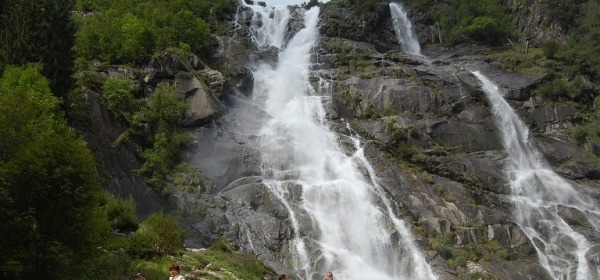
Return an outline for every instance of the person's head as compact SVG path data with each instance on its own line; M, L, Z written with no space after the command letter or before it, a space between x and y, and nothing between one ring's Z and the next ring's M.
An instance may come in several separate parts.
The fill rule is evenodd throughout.
M174 276L179 274L180 272L180 266L176 263L172 264L169 268L169 270L171 277L175 277Z
M138 273L135 274L133 278L133 279L138 280L145 280L145 278L143 274L138 272Z
M285 275L287 274L281 274L278 279L279 280L286 280L289 278Z
M331 271L329 271L326 273L326 277L330 278L332 280L334 279L333 274Z

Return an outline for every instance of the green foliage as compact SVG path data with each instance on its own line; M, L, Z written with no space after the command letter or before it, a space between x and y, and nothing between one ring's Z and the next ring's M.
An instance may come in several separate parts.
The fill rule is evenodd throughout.
M223 268L231 272L241 279L257 279L255 280L264 279L264 275L274 274L272 270L259 261L253 256L246 253L238 252L234 251L229 240L218 240L216 245L211 246L208 250L194 256L202 263L210 263L214 266Z
M107 202L105 208L106 213L107 217L111 224L112 229L121 232L128 233L134 231L138 229L138 224L137 219L135 213L135 202L132 196L126 200L120 199L108 194L106 196Z
M600 24L598 20L600 16L600 6L597 0L589 0L582 8L578 18L578 24L573 36L575 45L573 46L574 50L572 54L576 63L581 64L580 68L584 74L588 74L597 79L600 77L600 56L597 54L600 53Z
M496 18L493 18L489 16L480 16L482 17L477 17L472 20L471 23L463 27L462 32L464 34L468 37L476 41L483 42L493 43L498 41L498 37L503 37L503 31Z
M109 225L100 208L100 190L94 160L83 141L75 137L72 130L68 128L58 107L59 101L50 92L47 80L41 75L39 66L15 67L7 67L0 82L0 107L4 111L0 116L0 198L0 216L4 226L0 238L0 267L3 278L35 278L40 275L52 279L59 279L64 273L75 276L81 273L80 269L84 262L94 256L97 246L109 232Z
M120 48L117 52L117 57L119 61L140 61L147 57L154 49L154 40L153 35L149 29L146 26L144 22L134 15L130 13L126 13L121 19L120 31L122 36L122 40L120 43Z
M167 193L168 189L166 183L170 174L172 169L178 164L181 158L181 152L190 139L187 133L181 132L178 127L184 115L187 104L179 99L179 94L174 85L164 84L159 84L156 92L150 99L148 108L144 109L141 113L145 117L145 121L157 129L154 135L152 148L148 149L144 151L144 157L146 160L142 168L148 175L147 183L156 190L162 193Z
M84 274L80 279L88 280L107 279L122 279L122 276L127 275L129 276L133 273L130 273L133 260L129 255L121 251L114 252L101 252L94 260L90 262Z
M174 170L171 180L175 183L177 188L188 193L196 193L199 191L206 191L210 190L211 184L210 180L197 168L187 163L180 163Z
M155 94L151 96L149 103L148 119L151 123L160 124L165 124L171 126L176 125L180 123L188 106L187 104L179 99L179 93L174 85L163 83L157 86Z
M189 46L192 52L199 55L206 55L209 48L210 27L208 23L209 19L224 20L235 12L236 2L232 0L218 0L214 1L204 0L136 1L132 0L116 1L94 0L79 0L78 7L83 11L94 11L94 13L78 17L80 27L78 31L75 49L80 56L89 60L98 59L111 63L117 63L140 62L151 57L152 53L172 47L176 47L183 43Z
M171 254L175 254L184 248L183 243L184 232L179 227L173 218L169 217L162 213L155 213L148 217L145 221L141 223L139 229L134 236L141 239L145 243L149 242L152 248L161 255Z
M536 88L535 93L555 101L567 100L571 100L585 105L586 107L594 103L594 99L597 95L597 91L584 76L577 75L570 80L566 80L563 78L557 78L549 82L542 84Z
M311 0L307 2L304 6L305 9L308 10L313 7L315 6L319 6L319 1L317 0Z
M183 274L189 275L188 279L239 279L250 280L269 279L276 274L274 271L263 264L255 257L251 255L234 251L225 251L209 248L209 249L197 252L190 252L180 251L181 254L173 256L156 256L152 258L133 258L127 254L121 251L112 251L106 252L97 257L94 262L90 263L86 273L82 278L86 280L105 279L131 279L131 276L138 272L142 272L147 279L158 279L167 278L168 272L168 268L172 263L176 262L181 266Z
M402 160L406 161L410 161L413 156L418 152L411 143L410 145L408 132L403 130L393 132L391 139L385 144L384 149L393 155L393 157Z
M364 14L368 13L373 10L379 1L377 0L348 0L348 1L351 5L353 11L357 14Z
M445 44L455 44L466 40L494 45L507 42L507 38L511 38L515 37L516 31L516 26L512 22L508 12L506 6L496 0L447 0L437 4L436 9L431 9L432 3L425 1L416 5L417 8L426 9L423 12L440 26L443 40Z
M65 98L72 86L73 63L74 59L72 49L74 42L75 27L71 19L71 14L74 4L74 0L44 0L34 1L12 0L2 0L0 4L0 75L6 65L23 65L27 63L43 63L42 73L50 80L50 88L57 97Z
M104 84L102 97L106 102L107 106L114 114L123 118L131 123L134 112L136 112L136 101L134 95L138 88L136 84L131 80L127 78L109 78Z
M585 143L585 142L589 140L598 142L598 139L600 139L600 121L596 120L595 121L589 122L582 125L576 126L572 128L571 132L571 136L577 144L581 145Z
M438 235L429 238L429 245L433 250L438 251L443 258L447 260L447 264L451 267L465 267L468 261L476 261L477 256L474 250L474 244L469 244L461 246L455 246L449 238L443 235Z
M548 58L554 58L557 56L556 55L560 49L560 45L555 41L547 41L542 44L542 48L544 55Z
M209 40L208 40L210 33L209 25L202 19L196 16L190 10L180 10L174 14L171 24L172 28L176 31L173 38L174 46L178 46L180 43L184 43L190 46L194 52L201 54L208 49L209 45Z
M140 234L136 233L128 239L128 243L126 249L127 249L127 253L133 257L137 258L146 259L150 259L154 257L161 255L157 250L157 249L154 245L154 239L150 235Z
M214 0L212 4L212 7L214 15L217 20L223 21L227 21L231 15L235 14L236 5L236 1L234 0Z
M543 2L546 5L550 12L549 14L552 21L556 22L566 31L571 29L577 25L577 19L580 14L582 6L587 0L548 0Z
M567 82L562 79L556 79L551 82L540 85L535 91L535 93L546 97L554 100L558 100L562 97L567 97L568 87Z

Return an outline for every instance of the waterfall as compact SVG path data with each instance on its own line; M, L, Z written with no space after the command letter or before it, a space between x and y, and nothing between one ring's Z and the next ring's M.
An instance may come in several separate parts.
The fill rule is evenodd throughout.
M406 53L416 55L421 55L421 51L419 43L412 29L412 25L408 17L406 12L401 5L393 2L389 4L389 5L393 21L393 25L396 35L398 41L401 46L402 50Z
M258 48L263 48L269 46L280 48L282 48L284 43L286 32L288 22L290 18L290 10L284 7L274 7L272 6L264 7L260 5L251 5L245 4L246 6L251 7L254 12L254 16L252 18L252 23L250 30L251 39Z
M278 63L272 65L266 62L260 63L253 69L254 85L252 99L264 112L264 124L258 134L260 152L262 156L262 180L274 198L280 201L289 214L293 230L290 251L292 262L302 279L322 279L324 271L333 271L335 278L353 280L376 279L380 280L405 279L428 280L437 279L413 240L410 230L394 213L395 206L379 184L373 168L365 158L360 137L338 135L330 130L323 103L330 91L312 87L309 78L318 76L311 69L312 50L318 41L318 6L303 12L304 28L297 32L288 43L273 39L264 40L256 38L286 38L285 30L281 28L266 28L266 26L284 26L287 16L264 16L266 9L273 15L285 14L284 7L268 8L250 6L255 12L255 17L260 17L260 27L254 27L252 34L257 47L272 46L279 48ZM299 193L301 197L298 201L291 198ZM342 148L340 141L347 143L348 147ZM324 89L332 89L325 84ZM251 21L258 24L259 19Z
M541 264L555 280L569 280L600 279L599 273L598 254L600 247L599 243L600 215L597 205L590 199L579 194L570 183L552 171L547 165L537 149L532 146L527 129L507 102L502 97L497 86L479 72L472 72L482 84L492 106L493 115L502 135L502 142L509 156L506 168L511 187L515 221L531 241L539 257ZM575 219L580 225L571 225L566 221ZM593 242L587 234L593 236Z

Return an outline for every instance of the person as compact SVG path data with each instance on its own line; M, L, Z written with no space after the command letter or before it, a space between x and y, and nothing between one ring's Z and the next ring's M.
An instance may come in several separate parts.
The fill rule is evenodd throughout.
M286 280L289 278L285 275L287 274L281 274L278 279L279 280Z
M180 267L176 262L169 267L169 271L170 275L169 280L185 280L185 277L181 275L180 274Z
M145 280L145 278L143 274L139 272L135 274L133 278L133 279L138 280Z
M332 280L334 279L333 274L331 271L327 271L329 272L326 272L326 276L324 280Z

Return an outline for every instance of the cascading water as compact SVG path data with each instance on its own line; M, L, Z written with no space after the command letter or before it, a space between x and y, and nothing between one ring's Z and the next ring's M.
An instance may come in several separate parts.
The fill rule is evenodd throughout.
M393 22L393 26L396 34L397 39L402 49L406 53L416 55L421 55L421 51L419 43L412 29L412 25L405 10L404 10L402 6L393 2L389 4Z
M256 104L264 109L267 119L259 134L263 182L275 198L279 199L289 213L294 232L291 244L292 263L299 272L302 279L321 279L324 271L330 270L341 279L355 280L374 279L382 280L393 279L437 279L416 246L412 242L412 236L403 221L397 219L390 201L379 186L373 169L364 157L360 142L357 137L339 136L329 130L322 101L327 96L319 96L309 81L311 65L311 51L318 39L318 6L304 12L304 28L297 32L279 53L277 66L262 62L253 70L254 80L253 99ZM277 28L255 28L253 34L258 47L264 47L263 43L280 48L285 44L277 40L257 40L257 31L266 32L262 38L285 38L284 30ZM260 15L265 11L263 7L250 6L255 12L255 16L261 16L262 26L285 26L286 17ZM346 153L341 147L339 141L347 137L354 151ZM299 189L301 193L300 203L296 203L290 199ZM270 13L283 13L282 8L278 7Z
M600 214L596 204L588 198L581 195L565 180L549 169L540 154L531 144L528 137L528 130L505 100L501 96L497 86L479 72L472 72L480 80L492 106L494 116L503 136L502 140L509 157L506 169L510 181L516 222L528 237L535 248L540 259L541 265L546 269L553 279L568 280L574 279L579 280L600 279L600 268L597 260L600 246L597 242L600 236ZM571 215L580 216L582 220L579 228L568 224L565 217ZM595 238L595 242L590 241Z

